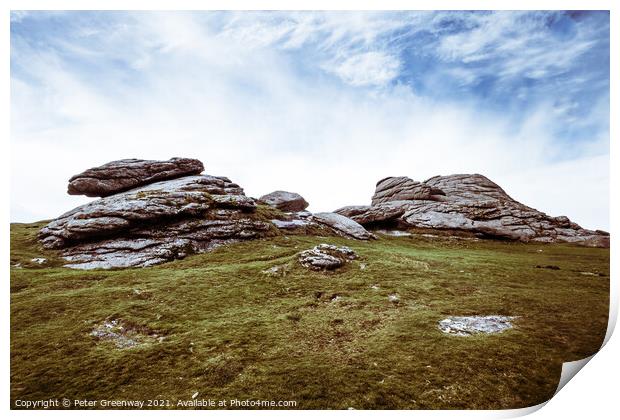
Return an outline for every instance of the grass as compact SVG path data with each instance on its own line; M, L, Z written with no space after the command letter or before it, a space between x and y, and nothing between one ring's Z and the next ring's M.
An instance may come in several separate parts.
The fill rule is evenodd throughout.
M609 250L563 245L522 244L498 241L415 236L364 242L332 237L280 236L237 244L151 268L82 271L63 268L57 254L40 249L34 236L42 224L11 224L11 402L52 398L169 400L172 407L198 392L198 399L296 400L299 409L381 409L433 409L448 408L503 409L531 406L549 399L555 391L563 362L589 356L599 349L606 331L609 300ZM451 337L438 330L437 323L447 315L518 315L514 328L498 335ZM361 256L335 273L314 273L294 263L295 254L322 242L349 246ZM133 348L116 348L112 342L94 339L90 331L111 318L166 338L146 340ZM277 264L287 268L274 275L262 273ZM37 256L49 259L43 266L29 261ZM400 297L398 305L387 300L392 292ZM558 266L559 271L537 267Z

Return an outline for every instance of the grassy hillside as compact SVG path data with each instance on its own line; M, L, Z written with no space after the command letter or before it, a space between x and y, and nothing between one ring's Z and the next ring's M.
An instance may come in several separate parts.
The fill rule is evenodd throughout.
M12 224L11 233L11 401L55 398L169 400L172 407L198 392L197 399L295 400L301 409L326 408L515 408L537 404L551 397L558 382L562 362L584 358L599 349L606 331L609 297L609 250L563 245L526 244L417 235L366 242L331 237L283 236L238 244L155 267L138 269L81 271L62 268L62 261L53 253L41 250L34 239L40 224ZM463 337L448 336L437 329L437 323L448 315L516 315L515 328L500 334ZM333 274L311 272L294 263L296 253L322 242L352 247L361 257ZM108 319L130 326L140 344L120 349L111 341L99 340L90 333ZM262 273L277 264L283 267L274 274ZM29 261L37 256L49 259L41 265ZM395 304L387 299L394 292L401 300ZM535 268L556 265L559 269Z

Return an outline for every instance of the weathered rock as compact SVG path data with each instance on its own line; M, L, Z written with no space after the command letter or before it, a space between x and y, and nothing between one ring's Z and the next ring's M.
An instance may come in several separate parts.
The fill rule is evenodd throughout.
M285 230L302 228L308 226L313 223L305 219L301 219L283 220L274 219L270 221L279 229L285 229Z
M204 169L203 163L196 159L178 158L173 158L167 161L161 161L134 159L127 159L110 162L101 166L89 169L79 174L75 175L69 180L68 193L72 195L84 195L92 197L104 197L158 181L167 180L201 173Z
M62 248L61 254L67 261L69 267L82 269L105 268L144 267L180 258L190 253L205 252L219 245L257 238L272 234L274 228L272 224L255 216L255 202L244 194L243 190L227 178L204 175L199 175L157 182L96 200L65 213L40 230L39 237L45 248Z
M101 269L151 266L176 259L181 259L190 254L206 252L222 245L263 237L269 234L271 227L270 223L251 219L249 214L241 214L236 215L218 216L212 213L210 217L218 217L222 219L189 219L162 225L149 225L127 231L114 238L76 244L62 250L63 257L68 262L67 267L79 269Z
M316 222L327 226L333 229L342 236L363 240L373 239L374 235L367 231L363 226L349 218L336 213L317 213L312 215L312 220Z
M303 251L299 255L298 260L301 265L307 268L318 271L325 270L334 270L344 265L347 261L356 259L358 256L353 250L347 247L338 247L334 245L324 244L320 244L311 249Z
M226 178L202 175L158 182L97 200L78 207L60 216L41 230L39 236L46 248L61 248L75 242L94 237L105 237L146 224L187 217L202 217L211 209L222 207L238 208L246 210L253 210L255 205L252 199L244 196L241 189Z
M441 196L445 195L441 189L432 186L425 183L414 181L407 177L389 177L381 180L377 183L375 193L372 198L372 205L390 201L411 200L439 200Z
M350 214L351 219L363 225L371 225L390 220L394 220L401 216L405 211L407 205L411 203L410 201L392 201L370 206L360 206L344 207L335 211L335 213L346 215Z
M574 242L590 246L609 247L609 235L604 232L587 230L572 222L566 216L554 217L524 205L513 199L500 187L481 174L465 175L436 176L422 183L410 182L402 177L381 180L373 197L373 205L345 207L335 211L369 228L395 228L399 229L418 228L461 231L489 237L524 241L553 242ZM417 195L422 198L400 199L407 196L413 197ZM430 193L425 195L419 191L426 191Z
M512 321L516 318L511 316L489 315L491 316L457 316L449 317L439 322L438 327L442 332L458 336L467 336L475 334L484 333L489 334L502 332L507 329L513 328Z
M303 197L297 193L284 191L275 191L259 198L260 201L286 212L300 212L306 209L309 205Z

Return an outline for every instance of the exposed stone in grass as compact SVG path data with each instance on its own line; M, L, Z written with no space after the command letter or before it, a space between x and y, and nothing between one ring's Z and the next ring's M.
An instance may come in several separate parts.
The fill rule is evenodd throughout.
M457 316L449 317L439 322L439 328L442 332L458 336L467 336L482 333L490 334L503 332L505 330L513 328L512 322L516 317L511 316L492 315L488 316Z
M556 265L546 265L542 266L540 265L536 265L535 268L542 269L559 270L560 270L560 267Z
M602 273L589 272L585 272L585 271L583 272L579 272L579 274L586 276L594 276L603 277L606 275Z
M31 261L32 262L40 265L46 263L48 260L45 258L39 257L35 257L37 258L32 258Z
M358 256L353 250L347 247L338 247L334 245L324 244L320 244L309 250L302 251L299 255L298 260L301 265L307 268L318 271L325 270L334 270L344 265L347 261L356 259Z
M398 295L396 294L390 294L388 297L389 302L396 304L398 304L400 301L400 299Z
M144 344L162 342L164 338L147 327L143 326L139 326L119 319L109 319L98 325L91 331L90 335L101 341L105 341L112 342L117 348L122 349L130 348Z
M289 264L280 264L282 265L277 265L261 271L262 274L265 274L269 276L278 277L282 277L286 276L286 275L290 269L290 268Z

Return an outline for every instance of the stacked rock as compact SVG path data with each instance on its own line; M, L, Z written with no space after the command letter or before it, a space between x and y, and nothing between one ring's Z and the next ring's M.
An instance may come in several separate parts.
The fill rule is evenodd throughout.
M86 171L71 178L68 189L69 193L103 197L71 210L52 221L39 232L39 238L46 248L61 249L62 256L70 263L66 266L83 269L148 266L183 257L189 253L205 251L222 244L267 236L275 229L269 221L262 220L255 215L256 204L252 198L245 196L243 189L225 177L202 175L203 163L194 159L173 158L167 161L158 161L131 159L115 161Z
M481 236L522 241L553 242L571 242L588 246L609 247L609 233L602 231L595 231L584 229L564 216L553 217L523 204L513 199L499 186L484 176L477 174L461 174L463 175L435 176L423 182L417 182L405 177L391 177L379 180L370 206L348 206L335 211L340 214L350 218L367 228L387 227L405 230L415 228L469 232Z

